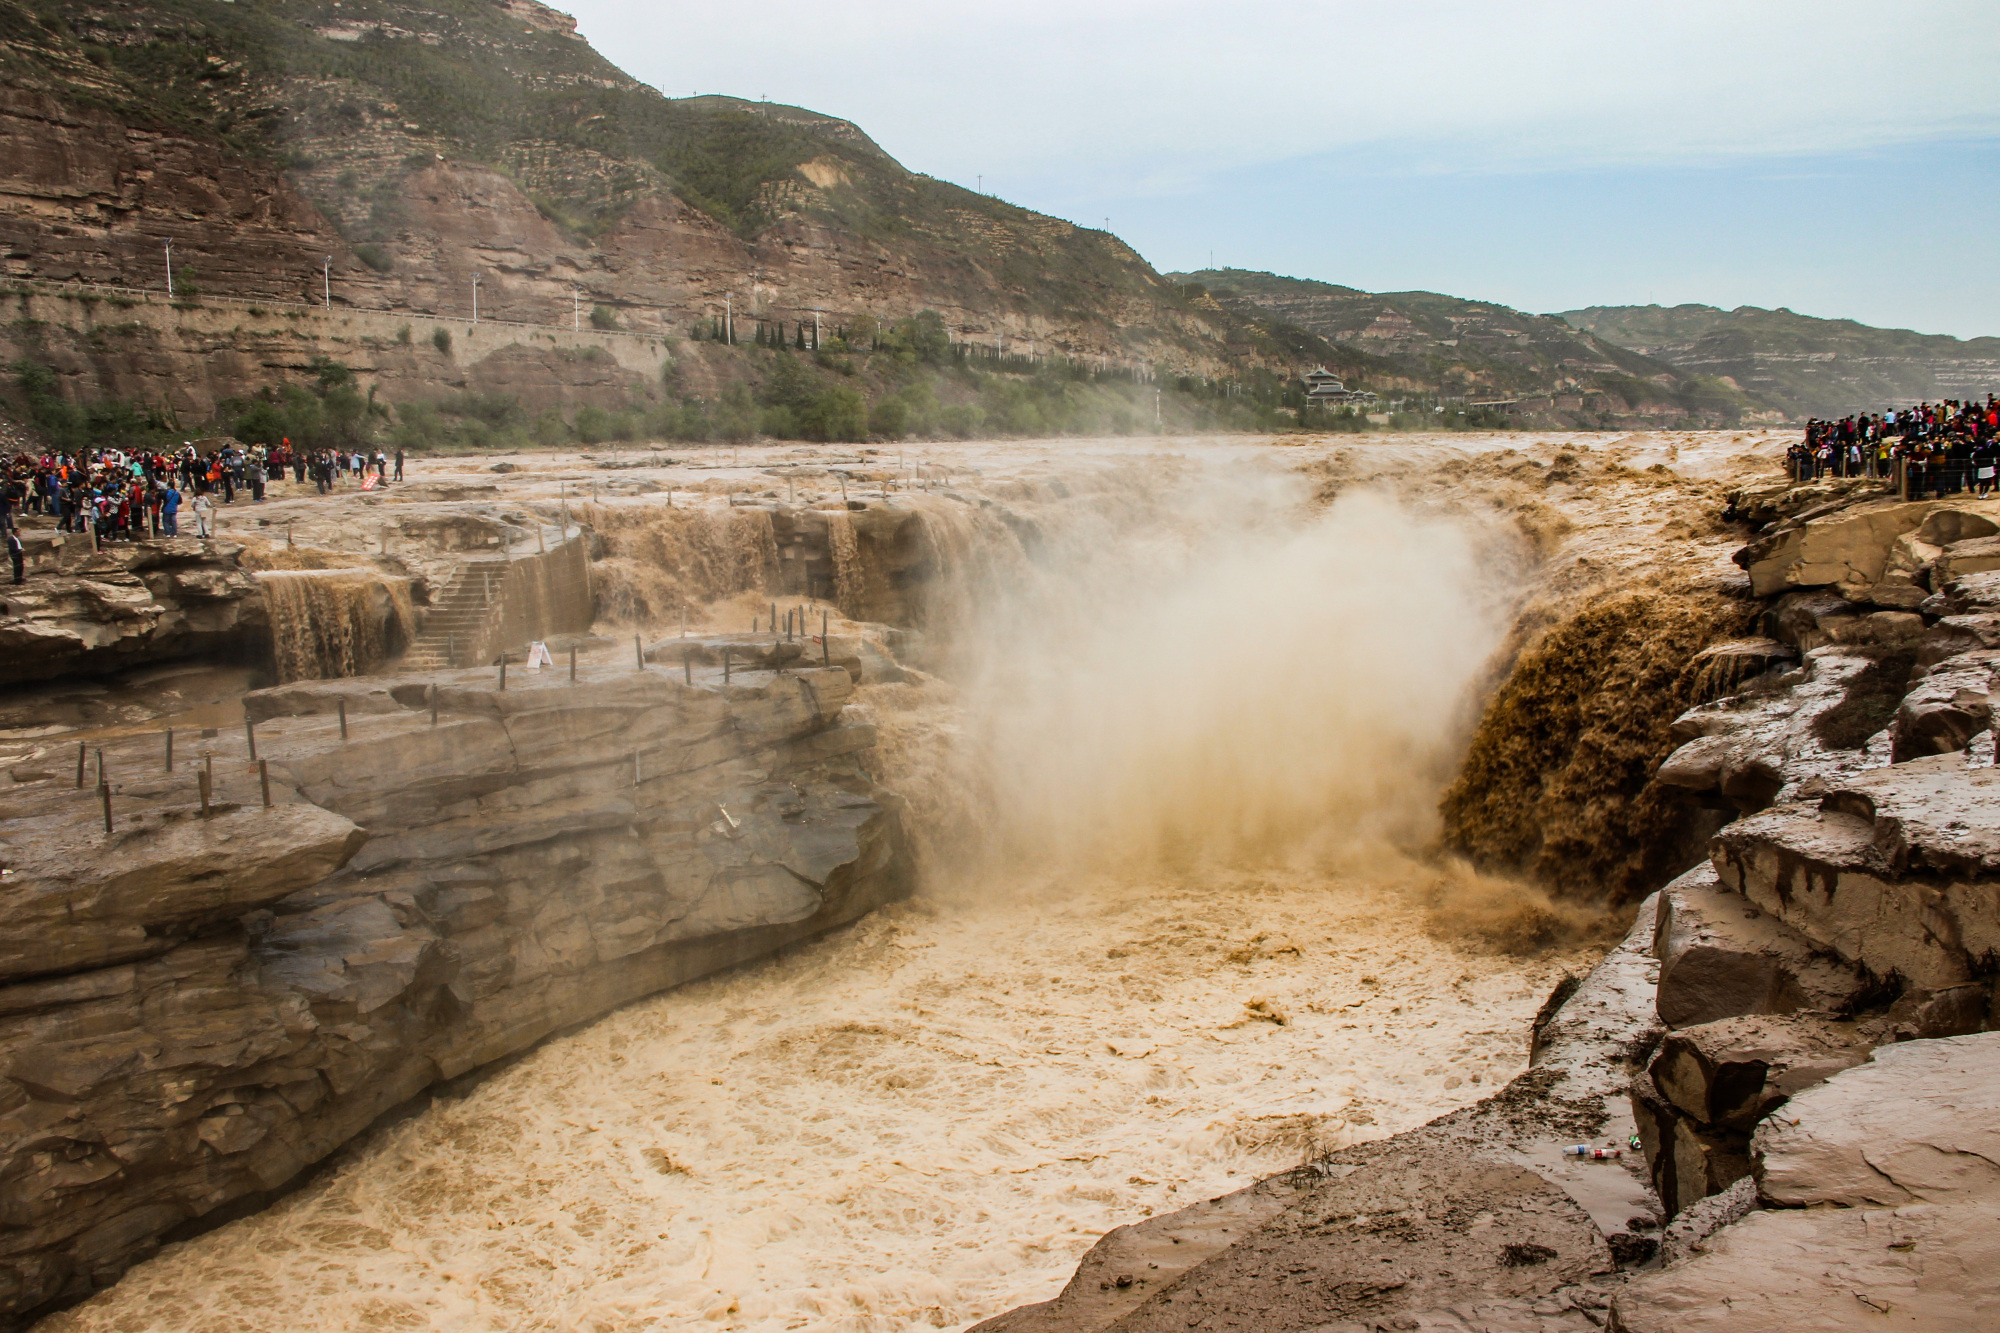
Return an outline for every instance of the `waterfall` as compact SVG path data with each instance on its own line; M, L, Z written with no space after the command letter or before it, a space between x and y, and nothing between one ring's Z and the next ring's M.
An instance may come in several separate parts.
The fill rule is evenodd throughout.
M371 670L407 646L414 639L415 621L407 580L389 578L369 568L296 571L260 571L255 576L264 589L271 627L273 662L280 682L359 675Z
M627 506L589 505L579 513L604 542L604 554L593 566L599 614L608 619L637 623L666 622L685 604L708 602L742 592L777 591L779 560L770 511L760 508L670 508L663 505Z
M834 600L843 615L853 618L863 618L863 601L866 584L859 546L852 519L844 509L826 513L829 554L834 576Z

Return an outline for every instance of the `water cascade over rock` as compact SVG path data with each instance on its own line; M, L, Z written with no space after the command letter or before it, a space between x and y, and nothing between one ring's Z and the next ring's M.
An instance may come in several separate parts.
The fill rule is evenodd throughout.
M273 663L280 682L353 676L377 669L415 639L415 620L408 580L385 576L369 569L262 571L255 576L263 589L270 621Z

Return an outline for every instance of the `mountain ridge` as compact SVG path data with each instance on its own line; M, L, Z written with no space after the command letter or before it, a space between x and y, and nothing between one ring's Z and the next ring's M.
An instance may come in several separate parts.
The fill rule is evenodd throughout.
M1242 269L1209 269L1167 275L1170 280L1198 286L1222 308L1249 318L1288 324L1316 337L1327 350L1327 367L1367 388L1503 404L1526 421L1580 426L1619 424L1635 417L1663 422L1689 418L1720 424L1777 420L1777 412L1759 397L1615 344L1553 316L1529 314L1504 305L1428 292L1371 293L1337 284Z
M1559 317L1608 341L1669 363L1685 373L1715 376L1782 407L1795 419L1875 411L1948 397L1963 398L2000 390L2000 336L1968 339L1803 315L1786 308L1737 307L1733 310L1692 303L1675 306L1596 306L1567 311Z

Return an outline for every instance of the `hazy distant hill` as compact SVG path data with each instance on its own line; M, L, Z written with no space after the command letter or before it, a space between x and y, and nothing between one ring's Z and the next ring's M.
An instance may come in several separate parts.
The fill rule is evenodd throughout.
M1799 315L1788 309L1740 307L1732 311L1690 303L1670 308L1656 306L1595 307L1565 312L1560 318L1611 343L1657 358L1686 373L1723 378L1751 394L1783 406L1792 417L1837 416L1944 398L1965 398L2000 391L2000 338L1960 339Z
M1727 385L1614 344L1555 317L1529 314L1500 305L1425 292L1371 293L1327 283L1234 269L1167 275L1173 281L1200 285L1226 310L1299 328L1334 348L1329 368L1376 391L1411 390L1476 400L1514 400L1516 414L1593 424L1602 419L1638 415L1667 420L1685 415L1720 422L1771 418L1770 405Z

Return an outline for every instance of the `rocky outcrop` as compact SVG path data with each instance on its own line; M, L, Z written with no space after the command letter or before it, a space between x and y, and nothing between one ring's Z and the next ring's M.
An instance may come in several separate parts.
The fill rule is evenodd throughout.
M173 1230L279 1187L403 1099L615 1005L826 930L908 890L898 802L864 773L874 730L841 721L852 682L844 669L703 671L696 680L625 664L512 675L504 692L492 672L300 683L249 697L271 808L240 733L208 738L167 773L156 736L105 745L115 832L105 834L98 795L49 777L17 784L0 818L0 1310L14 1315L103 1286ZM199 810L196 770L211 767L218 787L207 819Z
M1929 591L1959 576L2000 568L2000 547L1993 539L2000 526L2000 504L1971 496L1947 501L1902 501L1871 496L1864 491L1797 514L1737 553L1736 562L1750 574L1755 595L1774 596L1794 589L1831 588L1852 601L1905 610L1918 606Z
M187 537L135 543L110 543L93 552L88 534L30 533L25 536L32 572L25 583L0 589L0 685L51 679L75 672L97 673L155 661L260 648L269 636L263 591L240 563L240 544Z
M1832 785L1819 802L1788 804L1739 820L1716 837L1716 866L1723 885L1874 976L1933 991L1983 984L2000 941L2000 769L1968 769L1962 755L1939 755L1864 773Z
M1714 867L1706 863L1678 879L1660 894L1655 950L1661 962L1656 1001L1662 1022L1674 1029L1744 1015L1789 1014L1804 1010L1843 1012L1851 1009L1868 987L1866 974L1843 962L1736 893L1721 889Z
M1872 1057L1795 1096L1757 1130L1753 1149L1758 1189L1767 1208L1707 1236L1678 1264L1634 1278L1614 1299L1609 1327L1635 1333L1712 1329L1985 1328L2000 1317L2000 1047L2000 1033L1884 1046Z
M1955 1204L1983 1199L2000 1200L2000 1032L1882 1046L1869 1061L1794 1097L1784 1113L1760 1125L1755 1140L1760 1194L1771 1207L1899 1207L1912 1203Z

